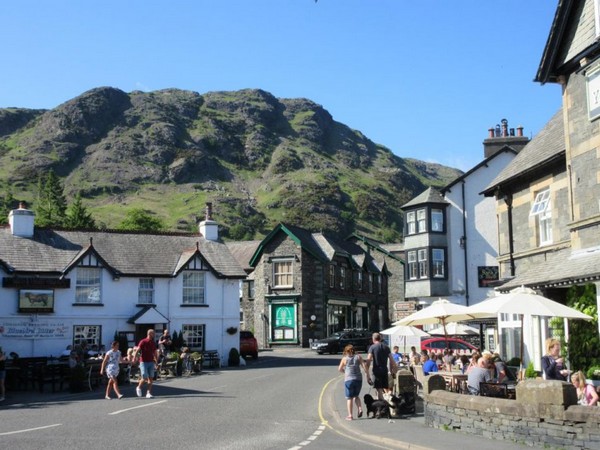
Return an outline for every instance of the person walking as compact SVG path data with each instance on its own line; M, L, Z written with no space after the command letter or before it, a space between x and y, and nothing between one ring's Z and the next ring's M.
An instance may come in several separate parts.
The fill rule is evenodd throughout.
M119 365L123 360L121 353L119 350L119 341L112 341L111 348L105 355L100 370L100 374L106 373L109 381L106 388L105 399L111 400L110 394L111 388L120 400L123 397L118 388L117 378L119 373Z
M153 398L152 392L152 386L154 375L158 361L159 353L155 341L155 332L153 329L149 329L147 333L147 337L140 341L137 347L140 354L140 380L136 388L136 394L138 397L142 397L142 387L144 383L148 384L146 398Z
M344 373L345 391L345 396L347 400L347 405L348 415L345 420L353 420L353 403L356 403L358 413L357 416L358 418L362 417L363 413L361 401L359 396L362 386L362 379L361 366L365 372L367 378L367 382L371 385L371 380L368 372L368 368L365 362L360 355L356 354L353 344L348 344L344 349L342 358L338 367L339 372Z
M380 333L373 333L372 337L373 345L371 345L368 351L367 362L367 369L373 364L374 387L377 391L378 397L379 400L383 400L383 392L390 392L388 374L388 362L389 364L389 370L394 376L397 367L392 356L391 351L385 342L382 341Z

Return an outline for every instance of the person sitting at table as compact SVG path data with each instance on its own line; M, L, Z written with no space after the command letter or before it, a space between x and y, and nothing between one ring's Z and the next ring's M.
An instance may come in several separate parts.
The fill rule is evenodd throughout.
M410 367L411 366L412 368L412 366L420 364L421 358L419 354L416 350L415 346L411 346L411 349L408 358Z
M467 384L470 395L479 395L481 382L488 382L492 380L492 377L490 373L488 363L486 358L482 356L479 358L477 367L472 368L468 373Z
M438 370L443 370L444 368L444 364L443 357L441 353L438 353L435 357L435 362L438 368Z
M65 350L62 351L61 356L64 357L68 357L71 355L72 351L72 345L67 345Z
M402 361L402 356L399 352L399 347L397 346L393 346L392 355L396 364L400 364Z
M465 372L466 373L470 373L470 371L474 368L478 367L478 361L482 356L479 352L475 351L471 356L468 367L467 368Z
M493 360L495 372L494 378L498 383L502 383L508 381L515 381L511 379L510 372L505 362L500 356L498 352L493 352Z
M433 373L438 372L438 367L436 363L436 362L429 358L430 357L426 354L422 356L423 365L422 367L424 375L430 375L433 371Z
M582 371L578 371L572 375L572 383L575 387L577 392L578 402L579 405L595 406L598 405L599 396L595 389L593 385L587 384L585 376Z
M469 365L470 361L469 357L465 354L464 354L460 356L459 361L459 366L462 374L465 374Z
M455 357L452 349L445 349L444 352L443 363L444 361L445 370L451 371L456 359Z

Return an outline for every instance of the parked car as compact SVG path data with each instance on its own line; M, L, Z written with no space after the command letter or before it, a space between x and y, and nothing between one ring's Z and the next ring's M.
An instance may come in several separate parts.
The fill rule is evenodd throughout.
M358 350L367 351L372 342L372 333L365 330L345 330L337 332L326 338L314 341L311 348L319 354L327 353L336 354L342 351L346 345L351 344Z
M258 357L258 344L256 339L251 331L240 331L240 356L244 357L246 356L250 356L255 359L259 358Z
M454 353L458 352L463 353L467 353L469 354L476 350L476 347L469 343L463 340L456 338L447 338L448 346L446 343L446 339L443 337L437 337L433 338L428 338L421 341L421 349L438 353L448 348L454 351Z

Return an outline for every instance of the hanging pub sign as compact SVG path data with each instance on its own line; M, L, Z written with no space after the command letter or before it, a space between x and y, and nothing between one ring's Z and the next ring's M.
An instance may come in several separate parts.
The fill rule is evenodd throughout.
M478 266L478 287L487 287L494 282L499 280L499 266Z
M19 291L18 304L18 311L25 313L50 312L54 311L54 290L32 290L22 289Z

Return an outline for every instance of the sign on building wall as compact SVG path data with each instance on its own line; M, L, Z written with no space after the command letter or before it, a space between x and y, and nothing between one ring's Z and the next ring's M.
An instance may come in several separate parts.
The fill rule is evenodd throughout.
M54 308L54 290L33 290L21 289L19 293L18 311L27 313L38 312L53 312Z
M293 304L276 304L272 305L273 323L274 324L273 331L273 338L275 341L282 340L293 340L296 338L295 333L295 308Z
M51 338L64 338L68 336L69 329L63 322L51 320L37 320L33 321L32 320L5 320L0 323L0 336L4 338L20 338L28 339Z
M478 287L488 287L491 283L499 280L499 266L478 266Z

